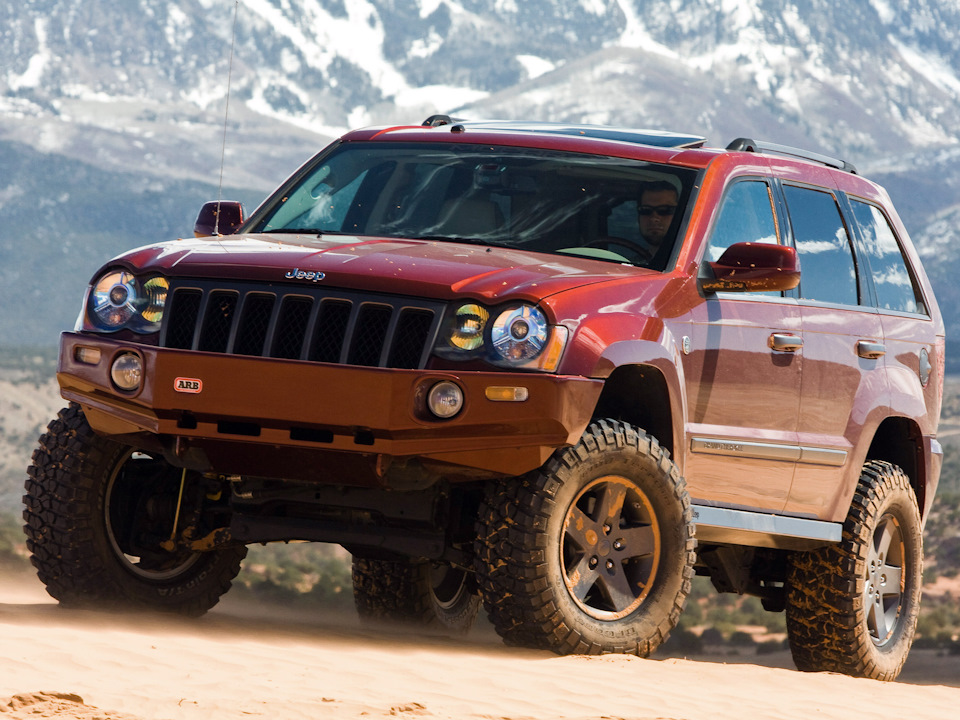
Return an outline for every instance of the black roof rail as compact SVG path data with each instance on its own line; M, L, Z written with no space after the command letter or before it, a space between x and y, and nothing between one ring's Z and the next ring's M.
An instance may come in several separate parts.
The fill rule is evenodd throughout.
M581 125L555 122L532 122L493 120L468 121L464 119L438 113L427 118L421 125L425 127L449 126L450 132L459 133L467 130L525 132L593 138L670 148L698 148L704 146L705 138L701 136L660 131L585 124Z
M858 174L854 165L850 162L825 155L788 146L772 143L758 142L748 138L741 137L734 140L725 148L729 151L736 151L760 153L768 153L799 158L815 162L853 174Z

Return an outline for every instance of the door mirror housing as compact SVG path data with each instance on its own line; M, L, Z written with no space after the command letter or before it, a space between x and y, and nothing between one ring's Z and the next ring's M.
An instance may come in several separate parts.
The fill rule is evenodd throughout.
M799 258L793 248L775 244L743 242L730 245L717 261L707 263L714 277L702 279L701 285L705 292L746 292L783 291L793 289L799 284L800 276Z
M227 235L234 234L242 224L244 220L243 205L235 201L212 201L204 204L201 209L195 222L194 231L195 237L208 237L216 235Z

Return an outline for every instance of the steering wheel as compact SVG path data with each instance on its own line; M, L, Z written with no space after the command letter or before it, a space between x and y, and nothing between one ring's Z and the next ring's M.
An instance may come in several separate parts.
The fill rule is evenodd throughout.
M648 248L637 243L626 239L613 236L606 236L585 244L586 247L594 247L602 249L612 245L626 249L630 253L637 258L640 263L647 263L653 259L655 253Z

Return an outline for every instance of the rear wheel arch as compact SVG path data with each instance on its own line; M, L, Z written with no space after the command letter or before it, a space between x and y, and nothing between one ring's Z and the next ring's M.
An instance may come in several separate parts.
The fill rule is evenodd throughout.
M925 507L926 493L926 468L924 464L921 430L917 424L908 418L900 417L887 417L878 427L874 435L867 453L867 459L887 462L900 468L908 477L917 499L920 510Z

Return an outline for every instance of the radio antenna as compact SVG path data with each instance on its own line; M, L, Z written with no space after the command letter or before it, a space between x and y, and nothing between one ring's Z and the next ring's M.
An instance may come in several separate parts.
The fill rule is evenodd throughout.
M219 223L222 199L223 177L225 161L225 154L228 125L230 97L231 93L232 71L233 63L239 0L235 0L235 5L231 36L231 42L228 69L228 76L225 107L221 155L220 173L218 185L217 211L215 216L214 235L219 237Z

